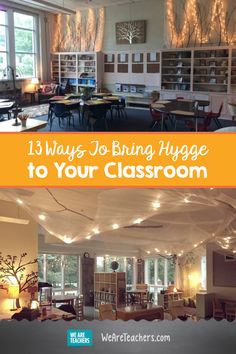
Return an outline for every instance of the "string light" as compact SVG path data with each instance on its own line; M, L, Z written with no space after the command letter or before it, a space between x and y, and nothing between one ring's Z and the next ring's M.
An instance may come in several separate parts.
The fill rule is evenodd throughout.
M224 5L224 0L212 0L209 24L209 28L208 33L204 33L203 34L204 30L198 9L198 5L197 0L190 0L185 2L184 9L184 16L182 28L178 32L175 23L175 12L173 4L174 0L167 0L166 4L166 8L167 20L170 42L173 47L177 47L184 46L188 44L187 42L191 34L190 23L196 38L196 42L199 44L204 44L209 43L211 38L215 35L216 31L220 27L220 39L227 44L232 44L236 39L236 35L232 35L232 39L229 39L229 33L227 33L226 26L227 19L228 14ZM208 27L206 24L206 29Z

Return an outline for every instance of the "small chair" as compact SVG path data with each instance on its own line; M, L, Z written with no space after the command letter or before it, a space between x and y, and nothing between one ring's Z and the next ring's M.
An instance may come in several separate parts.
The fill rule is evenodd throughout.
M213 112L212 111L206 114L206 117L211 120L214 120L215 123L218 128L222 128L222 126L218 118L220 118L222 112L223 106L223 101L220 106L219 111L215 113Z
M114 312L113 309L112 304L101 304L99 307L99 320L115 320L117 319L116 314L115 310Z
M74 117L70 110L69 110L67 106L62 103L52 102L50 105L49 111L48 118L50 125L50 132L52 128L53 120L56 118L58 118L59 122L59 126L61 127L61 120L66 119L67 119L69 126L72 118L73 124L74 127Z
M156 110L151 106L153 105L150 105L149 110L150 108L150 112L152 119L152 123L150 129L153 130L154 130L154 128L159 126L160 124L161 126L162 120L162 113ZM167 125L165 121L166 121L167 117L165 115L163 123L165 130L168 130Z
M115 110L116 116L116 118L122 119L127 119L128 117L127 118L126 106L126 102L125 97L121 97L119 103L113 104L111 107L111 115L113 118L113 110Z
M202 122L198 122L198 131L207 131L211 124L212 120L213 120L217 127L217 128L221 128L222 126L219 120L218 119L221 115L221 114L223 107L223 102L220 106L219 111L216 113L212 112L212 111L205 114L205 115ZM190 130L195 130L195 122L189 121L187 121L186 124Z
M212 305L213 305L213 317L216 319L224 319L225 317L225 313L222 305L220 301L215 297L214 297Z

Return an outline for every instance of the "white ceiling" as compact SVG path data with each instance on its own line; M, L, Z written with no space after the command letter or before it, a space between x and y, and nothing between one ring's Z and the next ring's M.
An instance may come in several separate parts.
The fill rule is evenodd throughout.
M46 3L59 6L63 8L63 7L74 10L84 9L93 7L97 8L98 7L105 7L109 6L120 5L130 3L134 3L142 0L89 0L44 0ZM40 1L33 2L35 1L33 0L10 0L10 2L28 6L40 9ZM43 6L42 9L46 9Z
M71 245L89 242L111 243L118 246L122 244L149 254L159 253L164 254L182 254L204 245L209 242L214 242L228 251L236 251L236 189L106 189L60 189L12 189L0 191L0 199L8 199L19 203L45 230L52 235L51 242L56 238Z

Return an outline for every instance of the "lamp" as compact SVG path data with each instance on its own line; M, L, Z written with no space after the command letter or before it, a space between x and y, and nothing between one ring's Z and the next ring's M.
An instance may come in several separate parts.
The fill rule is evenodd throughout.
M9 299L13 299L13 309L12 307L11 311L15 311L17 310L17 306L16 301L18 299L19 295L19 285L13 284L9 284L8 289L8 293Z
M37 86L39 83L39 79L37 78L32 78L31 83L31 84L35 85L35 89L34 87L35 93L37 90Z

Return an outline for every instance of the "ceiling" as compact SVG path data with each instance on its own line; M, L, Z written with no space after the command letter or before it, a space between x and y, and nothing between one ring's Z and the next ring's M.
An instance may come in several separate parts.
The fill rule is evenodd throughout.
M236 253L236 189L127 189L48 189L44 188L40 189L0 189L0 199L12 200L26 210L51 236L51 242L55 242L55 238L64 243L71 245L86 242L101 242L101 244L111 243L116 246L125 245L149 254L159 253L164 255L183 254L203 246L210 242L214 242L225 251Z
M54 12L52 7L57 7L75 10L90 8L97 8L117 5L128 4L132 4L136 2L142 0L45 0L41 1L37 0L9 0L13 3L29 6L34 8L41 9L45 10L49 12ZM60 12L57 8L56 12ZM44 6L47 5L47 7Z

